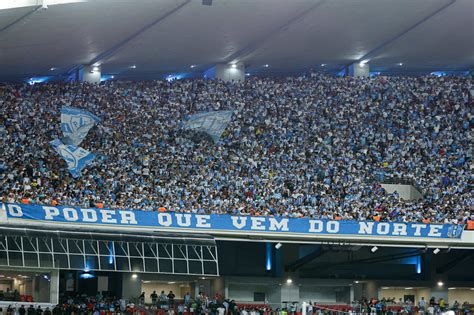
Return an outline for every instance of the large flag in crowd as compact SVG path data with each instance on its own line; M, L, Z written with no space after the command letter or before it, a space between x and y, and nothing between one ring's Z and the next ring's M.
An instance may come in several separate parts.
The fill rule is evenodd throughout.
M73 145L79 145L86 136L88 132L95 124L100 122L100 119L96 116L89 112L84 110L68 106L64 106L61 110L61 129L63 133L64 137L62 140L63 143Z
M50 143L57 153L66 161L68 170L74 178L81 177L81 171L90 163L95 159L95 155L87 150L81 148L74 145L67 145L62 143L59 139L54 139L56 140L50 141Z
M187 117L183 124L185 130L190 130L199 132L203 132L207 134L212 138L215 143L218 142L223 132L231 120L234 111L214 111L212 112L205 112L192 115Z

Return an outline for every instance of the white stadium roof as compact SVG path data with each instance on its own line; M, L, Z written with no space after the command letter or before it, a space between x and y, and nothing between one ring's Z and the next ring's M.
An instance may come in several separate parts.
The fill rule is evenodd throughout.
M103 74L115 74L124 78L157 77L172 73L201 73L217 63L242 61L251 73L283 73L322 68L332 71L337 71L354 62L369 60L371 71L410 72L457 70L472 70L474 66L474 0L213 0L211 5L205 5L199 0L0 0L0 80L24 80L33 76L62 76L81 64L101 65Z

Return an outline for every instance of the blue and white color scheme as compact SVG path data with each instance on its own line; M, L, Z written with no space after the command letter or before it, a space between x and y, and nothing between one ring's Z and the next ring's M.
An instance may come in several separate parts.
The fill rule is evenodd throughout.
M217 143L228 124L231 120L234 111L215 111L213 112L205 112L192 115L187 117L183 124L184 129L204 132L210 135L215 143Z
M66 144L79 145L86 136L88 132L95 124L100 122L100 119L96 116L87 111L80 109L72 107L64 106L61 110L61 129L63 133L64 137L63 142Z
M50 142L50 143L57 153L66 161L69 171L74 178L81 177L81 170L85 168L95 157L95 155L88 151L82 148L78 147L74 145L66 145L62 143L59 139L57 139Z
M364 236L398 238L460 239L462 235L464 227L450 224L426 224L420 223L326 220L321 219L299 218L264 217L232 215L178 213L172 212L153 212L122 210L96 209L88 209L75 207L9 204L5 204L7 221L39 223L77 224L86 225L90 228L104 226L123 228L132 227L143 229L150 228L154 231L159 230L177 232L236 234L249 234L270 233L285 236L305 235L310 236L322 235L353 236L360 237Z

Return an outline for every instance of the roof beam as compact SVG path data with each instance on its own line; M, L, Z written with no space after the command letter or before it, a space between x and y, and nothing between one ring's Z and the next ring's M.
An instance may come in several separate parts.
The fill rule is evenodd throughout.
M300 21L310 14L315 10L325 3L328 0L321 0L308 9L291 18L285 24L281 25L267 33L259 37L243 48L226 58L227 62L231 62L235 63L240 61L249 55L263 45L267 41L272 37L286 30L290 26Z
M191 2L191 0L187 0L174 8L150 23L144 26L134 33L124 39L107 50L97 56L88 63L91 65L102 62L117 53L120 49L124 47L133 40L137 38L145 32L154 27L158 25L171 16L182 9Z
M452 269L458 265L458 264L471 257L474 255L474 252L470 251L469 251L465 253L460 257L457 257L452 260L444 265L439 267L436 269L436 273L441 274L442 274Z
M371 50L354 62L360 62L369 59L386 47L395 41L402 37L430 19L454 4L458 0L450 0L449 2L423 18L396 35L385 41L381 44ZM345 66L346 67L350 66L353 62Z
M308 268L308 270L317 269L319 270L328 269L335 266L345 265L349 264L366 263L370 263L370 264L390 261L418 256L423 254L425 250L416 250L412 251L403 253L386 255L370 258L366 258L354 260L350 260L338 262L334 262L320 265L314 267Z
M20 22L27 18L31 15L37 12L42 6L40 4L39 6L35 6L35 7L31 9L32 10L23 15L18 18L0 29L0 33L6 31L14 26Z
M285 271L295 271L299 269L305 265L311 262L322 255L328 251L325 250L320 246L317 249L305 256L301 258L296 260L289 264L285 266Z
M187 0L177 6L163 15L159 17L150 23L144 26L134 33L124 39L105 51L101 53L91 60L89 61L89 65L101 63L115 54L133 40L137 38L145 32L154 27L158 25L171 16L182 9L191 2L191 0ZM75 71L82 68L84 65L75 65L66 71L66 73L60 74L67 76L71 74Z

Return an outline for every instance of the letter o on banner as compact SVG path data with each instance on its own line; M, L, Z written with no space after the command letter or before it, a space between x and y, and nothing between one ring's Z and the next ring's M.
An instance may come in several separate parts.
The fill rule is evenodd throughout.
M70 221L77 221L78 219L78 214L76 209L72 208L64 208L63 211L63 213L65 220Z
M339 231L339 222L337 221L329 221L327 224L327 232L330 233L338 233Z
M162 226L171 226L172 222L172 219L171 214L167 213L158 213L158 223Z
M390 231L390 224L388 223L378 223L377 226L377 234L383 235L387 235Z
M323 231L323 222L320 220L310 220L310 232L314 232L319 233Z

